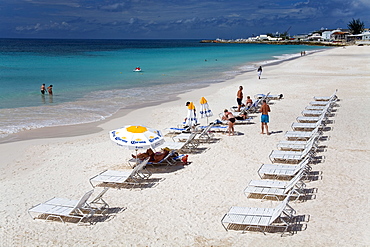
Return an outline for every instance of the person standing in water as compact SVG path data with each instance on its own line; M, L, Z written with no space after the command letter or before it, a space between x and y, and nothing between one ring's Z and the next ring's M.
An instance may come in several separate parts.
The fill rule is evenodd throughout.
M48 90L48 94L51 95L53 95L53 90L52 92L53 85L51 85L46 89Z
M260 79L262 72L262 66L259 66L258 70L257 68L258 78Z
M43 94L44 95L46 91L46 89L45 84L42 84L41 89L41 94Z

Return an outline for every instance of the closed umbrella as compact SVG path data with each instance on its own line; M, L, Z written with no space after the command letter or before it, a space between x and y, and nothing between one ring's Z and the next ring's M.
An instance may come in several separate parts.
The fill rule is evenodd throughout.
M200 112L201 118L207 117L207 125L208 123L208 117L214 116L213 115L213 114L211 110L210 111L209 106L207 101L203 96L200 100L201 107L201 111Z
M194 102L190 102L190 104L188 106L188 113L186 118L185 125L189 126L190 127L195 126L197 124L197 120L195 111L195 107L193 103Z

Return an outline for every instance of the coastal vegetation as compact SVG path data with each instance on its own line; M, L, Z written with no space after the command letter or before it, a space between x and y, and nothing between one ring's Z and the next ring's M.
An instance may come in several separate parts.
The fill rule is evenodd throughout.
M351 33L354 34L359 34L363 32L365 27L364 21L363 23L360 19L354 20L356 19L352 19L348 24L347 26Z

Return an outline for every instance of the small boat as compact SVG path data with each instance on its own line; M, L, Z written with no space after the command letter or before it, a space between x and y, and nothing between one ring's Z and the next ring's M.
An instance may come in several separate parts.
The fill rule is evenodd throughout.
M134 72L142 72L141 68L140 67L136 67L133 71Z

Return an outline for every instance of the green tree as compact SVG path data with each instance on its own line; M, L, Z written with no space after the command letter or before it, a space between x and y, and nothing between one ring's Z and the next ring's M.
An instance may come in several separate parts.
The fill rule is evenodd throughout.
M353 20L349 22L347 26L352 34L358 34L362 33L362 32L364 29L364 22L361 22L360 19L354 20L356 19L351 19Z

